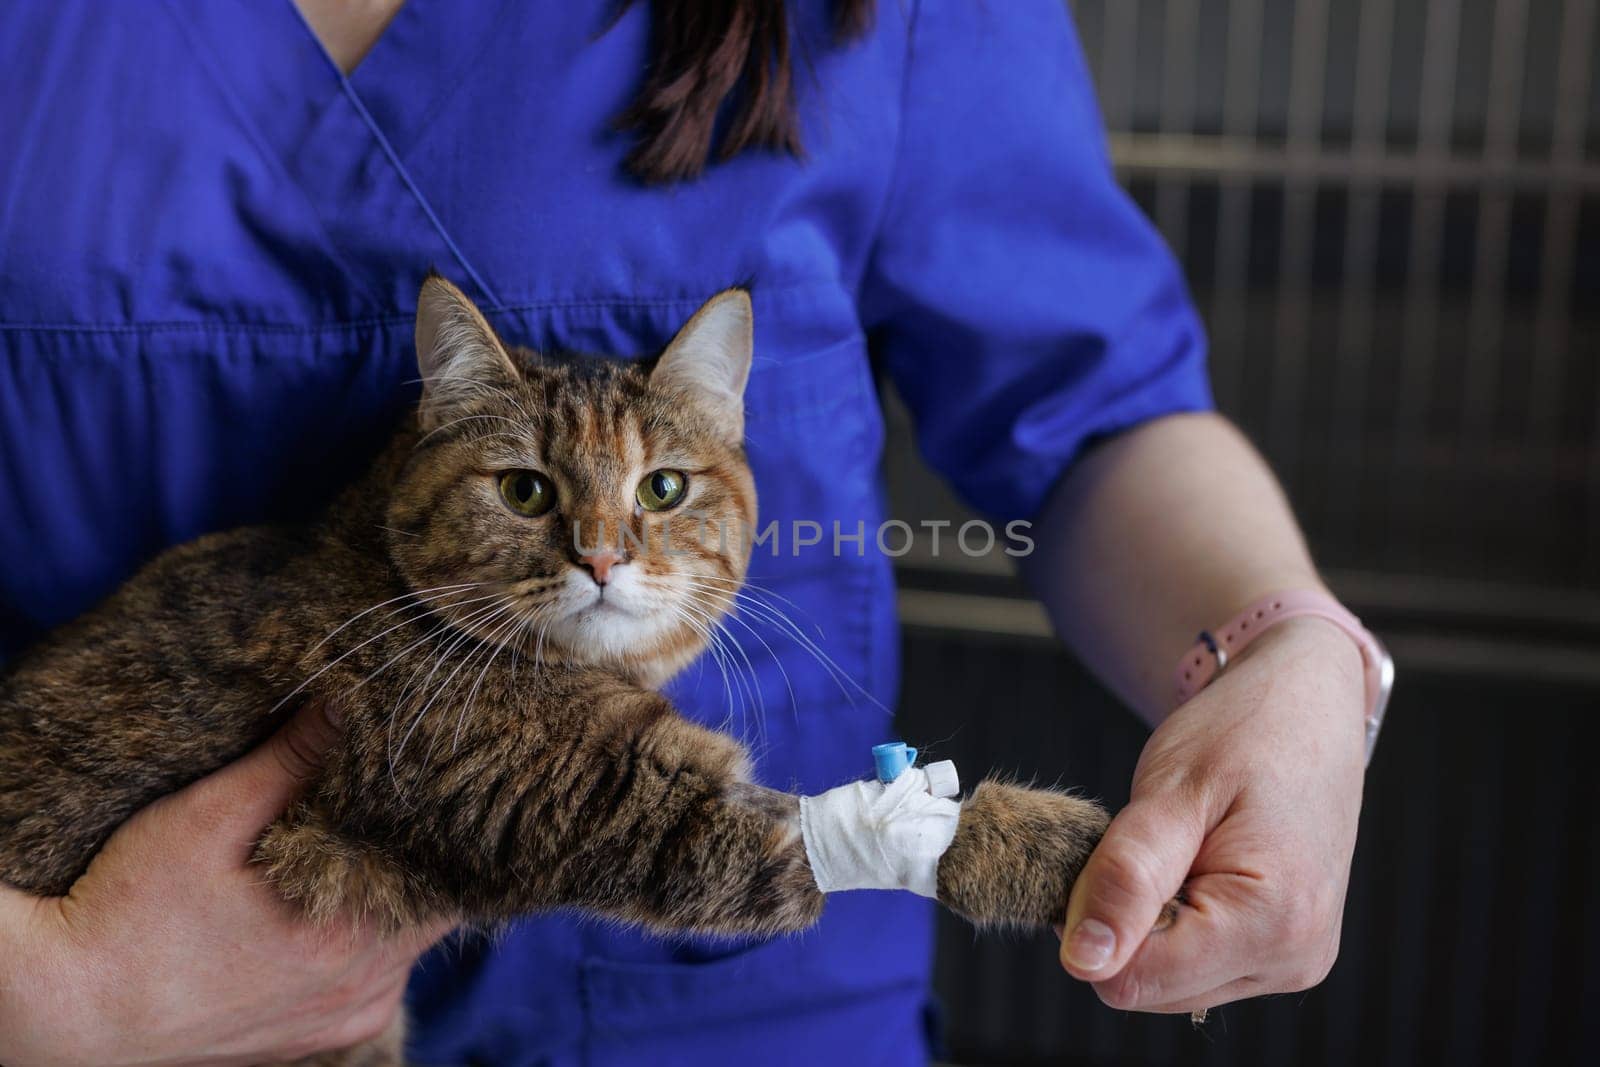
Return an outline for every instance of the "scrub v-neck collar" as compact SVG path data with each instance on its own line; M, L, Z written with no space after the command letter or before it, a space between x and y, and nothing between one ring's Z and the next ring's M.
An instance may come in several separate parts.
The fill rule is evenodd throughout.
M167 2L166 7L195 45L199 62L206 66L252 141L305 196L347 273L388 310L412 306L414 279L398 277L392 268L396 241L437 265L455 264L475 298L492 308L500 303L493 288L462 252L403 163L403 152L455 88L494 23L497 10L471 5L436 6L436 0L406 0L349 79L337 68L292 0L269 0L245 4Z

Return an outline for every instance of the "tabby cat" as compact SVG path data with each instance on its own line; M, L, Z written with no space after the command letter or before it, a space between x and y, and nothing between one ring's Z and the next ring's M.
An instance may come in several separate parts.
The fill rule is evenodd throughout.
M749 559L748 538L704 537L703 529L754 530L757 496L743 453L742 398L752 356L752 305L739 289L713 296L654 361L556 360L504 345L471 302L445 279L431 275L421 289L414 337L424 385L419 405L367 473L308 525L258 526L207 536L163 553L96 609L45 638L0 675L0 880L39 894L63 894L116 827L138 808L237 757L262 740L300 700L335 699L345 711L346 737L308 793L262 835L254 860L283 897L312 918L353 913L393 929L440 917L479 925L562 905L663 931L772 936L808 928L823 908L798 830L798 798L750 783L748 755L735 740L682 719L656 689L705 649L708 627L731 610ZM1062 920L1069 887L1107 820L1097 805L1062 794L987 781L963 804L956 836L937 868L940 900L978 924L1044 925ZM400 1034L317 1063L398 1063Z

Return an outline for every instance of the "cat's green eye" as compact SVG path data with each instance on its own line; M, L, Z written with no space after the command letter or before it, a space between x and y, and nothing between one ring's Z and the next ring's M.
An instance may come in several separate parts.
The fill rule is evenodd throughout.
M500 492L506 504L519 514L531 517L543 514L553 506L555 498L554 488L546 478L538 472L527 470L510 470L501 474L499 481Z
M646 476L639 484L636 491L636 497L640 506L649 511L661 511L672 507L681 501L686 491L687 479L682 472L669 469L660 469Z

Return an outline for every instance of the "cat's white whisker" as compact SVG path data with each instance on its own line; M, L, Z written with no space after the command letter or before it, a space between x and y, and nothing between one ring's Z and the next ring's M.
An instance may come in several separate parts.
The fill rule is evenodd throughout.
M728 671L722 648L712 635L706 634L706 651L717 668L723 684L725 704L725 723L731 725L734 708L733 687L729 679ZM694 628L687 620L687 613L679 609L674 609L675 613L685 620L687 624ZM744 698L742 692L740 698L742 709Z
M877 698L846 672L796 624L778 609L747 596L741 596L742 590L734 590L735 603L749 611L754 618L776 628L794 641L812 656L853 704L856 698L850 691L851 687L885 713L892 713ZM697 586L701 591L726 596L729 590L718 587ZM703 576L696 575L684 583L695 588L697 580Z
M388 667L392 663L427 641L434 641L436 652L439 641L448 639L447 634L451 626L451 620L447 617L439 617L436 623L371 676L363 680L363 685ZM419 658L396 700L396 711L410 693L422 668L432 661L432 651Z
M352 691L362 688L419 645L448 628L453 622L447 615L440 614L435 616L438 620L430 629L352 687ZM464 607L473 604L497 600L498 594L490 594L485 596L443 605L445 609ZM441 605L434 605L427 610L404 621L400 626L419 623L438 609ZM490 606L477 609L466 617L469 620L480 613L490 610ZM415 669L411 677L415 678Z
M695 573L687 576L693 580L705 582L720 583L730 587L729 592L736 596L742 593L748 596L762 596L776 598L806 616L812 627L816 630L819 637L825 636L821 626L802 605L792 599L748 578L742 580L732 579L716 575Z
M422 535L414 532L402 530L397 528L382 524L374 524L374 528L386 532L399 536L415 539L421 539Z
M305 653L301 660L314 653L335 636L355 622L369 614L389 605L409 598L424 603L449 596L451 593L478 587L485 583L471 582L404 592L400 595L372 606L356 614L328 633Z
M783 678L793 713L798 717L798 700L794 691L791 680L781 659L766 640L748 623L734 613L728 613L725 618L740 625L756 639L761 644L773 661Z
M526 433L526 426L513 419L503 416L479 413L461 416L434 428L421 436L416 442L414 447L419 447L437 434L463 423L475 421L495 421L507 423Z
M701 631L714 641L735 668L737 676L750 678L748 687L760 698L759 679L752 662L742 646L724 626L725 615L706 606L691 594L680 599L679 607L686 611L691 612L702 621ZM765 715L764 697L760 702L759 714ZM741 667L744 673L738 674Z
M451 751L453 757L458 752L461 733L468 714L489 671L496 659L505 650L504 637L514 633L525 623L525 619L520 611L514 611L508 622L495 632L489 640L493 642L493 651L487 655L482 668L467 695L458 714L458 720L452 742ZM429 756L433 749L430 743Z
M401 696L402 700L410 694L414 686L419 690L425 688L457 647L474 636L473 626L492 623L510 606L511 598L502 596L493 599L491 603L459 620L443 619L424 639L440 633L435 643L434 652L425 658L415 667ZM423 667L431 664L431 668L419 685L416 680ZM447 646L440 652L438 644L448 642ZM456 629L454 634L440 632Z
M511 682L514 689L516 684L518 667L523 659L523 649L532 632L540 611L544 605L536 605L533 611L523 613L523 623L517 632L513 634L510 644L512 651Z
M704 628L728 662L748 699L741 707L741 712L747 708L757 719L758 732L764 739L766 732L765 720L766 714L765 700L758 673L744 648L727 629L719 612L708 610L691 595L680 600L680 607L704 619Z
M471 668L481 656L488 665L500 649L498 638L518 622L519 615L514 606L509 606L506 618L497 620L486 635L477 638L477 643L467 650L456 670L440 686L433 699L443 712L455 699L457 689L467 684L467 678L471 677ZM467 698L461 701L452 752L458 746L460 729L465 720L465 714L476 688L469 685ZM441 734L435 730L421 761L423 766L430 766ZM452 684L451 679L464 671L461 682Z
M756 713L758 733L765 735L764 712L758 711L756 703L759 698L759 690L753 677L748 679L740 671L739 666L723 643L722 636L690 615L688 605L682 602L668 605L672 613L683 621L686 626L702 638L722 674L728 711L724 721L731 725L734 708L733 695L734 687L729 684L729 671L730 667L740 695L739 711L742 722L747 712Z
M742 658L759 700L758 721L763 738L765 735L765 701L759 687L759 676L742 644L727 633L722 620L713 616L704 603L691 593L686 596L683 606L700 614L708 626L727 636L735 651ZM791 705L797 708L797 702L786 672L770 646L746 624L740 622L762 643L783 674Z
M416 714L391 759L391 765L399 760L412 735L449 684L471 660L470 656L464 659L443 680ZM443 663L450 658L462 642L474 636L471 630L464 628L461 633L437 659L434 668L423 683L425 687ZM498 620L500 613L513 609L509 602L498 607L495 612L476 625L492 625Z
M326 672L356 652L396 630L415 622L416 618L408 618L366 639L323 666L300 683L269 710L268 715L275 714L290 700ZM373 676L369 675L367 681ZM359 684L354 688L360 688Z
M558 599L552 599L541 607L549 607L552 611L551 615L540 623L536 638L534 660L534 668L535 674L542 669L543 661L543 653L546 637L550 628L560 617L553 610L560 606Z
M723 676L730 721L734 710L733 693L738 692L738 711L742 722L749 714L755 713L755 697L752 680L742 673L723 634L709 627L704 630L708 649L713 652ZM687 615L687 607L679 609Z
M393 734L395 722L417 685L417 678L424 666L434 665L421 685L426 686L451 649L447 649L441 654L432 654L421 657L396 700L389 717L386 744L392 751L394 746ZM426 641L434 640L436 648L440 642L453 640L447 635L453 620L445 618L396 656L391 663ZM459 623L463 626L469 626L472 622L502 610L505 606L505 598L498 598L495 602L476 610ZM460 641L458 636L449 647L453 648ZM470 634L470 629L465 629L462 634ZM387 668L387 664L374 674Z

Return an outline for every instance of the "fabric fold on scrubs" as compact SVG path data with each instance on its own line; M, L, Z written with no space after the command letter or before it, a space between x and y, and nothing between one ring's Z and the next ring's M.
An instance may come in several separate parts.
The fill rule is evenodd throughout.
M978 509L1000 519L1033 518L1047 493L1086 444L1156 416L1210 408L1204 335L1177 265L1157 232L1115 182L1087 69L1064 4L1043 2L992 4L928 2L913 27L894 186L862 287L862 316L885 366L916 418L922 454Z

